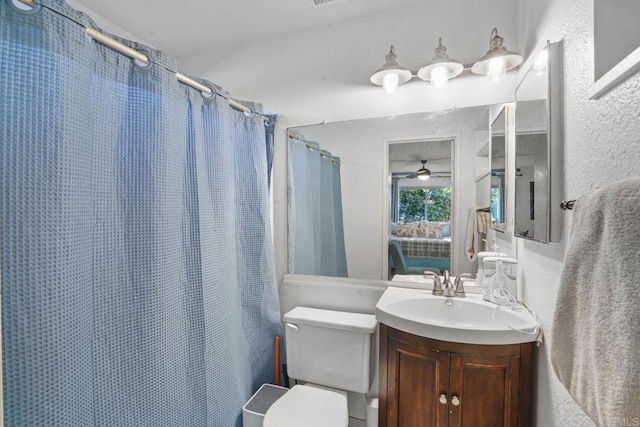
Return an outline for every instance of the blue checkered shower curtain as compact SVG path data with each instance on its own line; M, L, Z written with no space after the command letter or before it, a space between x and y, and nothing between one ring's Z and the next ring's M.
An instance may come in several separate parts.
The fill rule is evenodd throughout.
M269 220L265 131L260 117L244 117L219 96L209 99L176 81L174 60L160 52L129 43L152 58L152 66L142 68L126 57L88 39L81 25L95 27L89 19L60 1L40 0L32 11L20 11L8 0L0 0L0 176L2 323L5 426L211 426L241 426L240 408L260 384L272 380L272 337L281 333Z
M306 141L296 137L289 137L288 154L288 273L343 277L348 277L348 273L344 237L340 168L340 159L321 149L319 143Z

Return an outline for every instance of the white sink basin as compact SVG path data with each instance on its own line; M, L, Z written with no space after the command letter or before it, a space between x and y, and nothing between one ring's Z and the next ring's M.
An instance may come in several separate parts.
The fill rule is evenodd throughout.
M388 287L376 306L376 317L381 323L406 332L433 339L468 344L515 344L535 341L537 336L538 323L527 310L513 310L509 307L502 308L496 312L496 305L483 300L480 295L467 294L466 298L448 298L432 295L430 290L422 290Z

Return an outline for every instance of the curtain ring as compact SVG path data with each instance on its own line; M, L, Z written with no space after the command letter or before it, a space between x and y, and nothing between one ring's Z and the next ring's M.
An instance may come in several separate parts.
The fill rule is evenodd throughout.
M211 100L212 99L217 95L217 91L216 88L209 85L203 85L208 88L211 92L202 91L200 92L202 97L207 100Z
M6 0L6 2L10 8L20 13L25 14L34 14L38 12L41 8L41 6L31 1L10 0Z
M136 48L137 51L143 54L147 57L147 62L144 62L138 59L132 57L132 61L135 66L141 69L149 69L153 63L151 59L152 57L151 53L146 49L142 48Z

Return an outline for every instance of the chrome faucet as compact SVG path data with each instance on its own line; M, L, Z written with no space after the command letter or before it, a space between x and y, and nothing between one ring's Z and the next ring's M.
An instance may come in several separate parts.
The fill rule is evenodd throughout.
M467 273L458 275L453 284L451 283L449 270L444 270L443 275L443 279L441 280L439 275L430 271L425 271L423 277L432 279L434 284L432 294L435 295L449 297L465 297L464 285L462 284L466 281L472 280L472 275Z

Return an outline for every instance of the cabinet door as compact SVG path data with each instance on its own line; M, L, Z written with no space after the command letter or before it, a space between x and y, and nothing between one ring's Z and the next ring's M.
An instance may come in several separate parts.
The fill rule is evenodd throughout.
M448 407L448 402L444 404L439 401L440 394L444 394L448 400L449 378L449 353L422 347L403 341L390 338L388 350L387 381L387 406L386 423L380 423L389 427L447 427Z
M451 393L449 408L450 412L449 423L450 427L518 427L519 380L520 356L512 356L467 355L451 353L450 389Z

